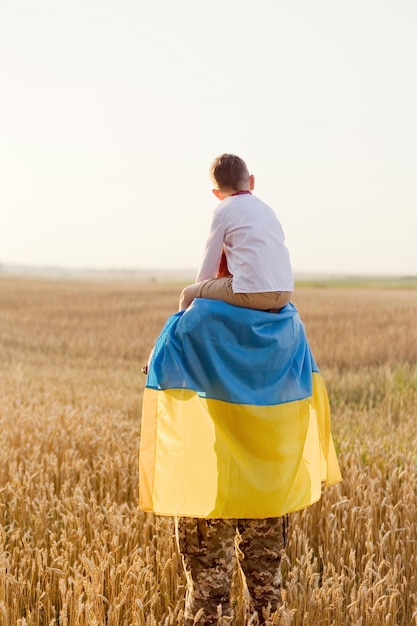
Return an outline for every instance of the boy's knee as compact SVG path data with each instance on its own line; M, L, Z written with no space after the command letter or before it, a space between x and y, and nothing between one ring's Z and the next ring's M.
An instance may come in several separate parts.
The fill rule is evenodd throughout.
M189 298L188 296L189 292L189 287L185 287L182 291L180 295L179 302L179 310L183 310L186 309L189 303L187 303Z
M194 284L186 287L182 290L179 301L179 309L182 310L186 309L192 302L196 296L198 289L198 285Z

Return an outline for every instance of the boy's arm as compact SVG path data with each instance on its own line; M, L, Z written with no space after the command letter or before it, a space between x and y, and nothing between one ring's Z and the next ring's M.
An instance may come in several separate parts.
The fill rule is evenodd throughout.
M211 278L215 278L218 272L223 251L224 233L224 229L219 220L215 217L213 220L209 237L206 246L203 258L196 278L196 283Z

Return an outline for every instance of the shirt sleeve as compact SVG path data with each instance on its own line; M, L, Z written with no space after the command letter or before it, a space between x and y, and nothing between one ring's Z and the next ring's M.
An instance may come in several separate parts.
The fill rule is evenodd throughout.
M224 238L224 227L216 214L213 219L203 258L197 274L196 283L211 278L215 278L219 268L223 248Z

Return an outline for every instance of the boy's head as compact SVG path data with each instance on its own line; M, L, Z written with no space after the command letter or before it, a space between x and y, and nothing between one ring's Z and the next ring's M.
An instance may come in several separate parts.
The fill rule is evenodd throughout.
M222 154L214 160L210 168L210 177L215 187L212 192L221 200L231 195L236 192L246 190L252 190L254 187L254 176L250 175L247 167L242 158L232 154Z

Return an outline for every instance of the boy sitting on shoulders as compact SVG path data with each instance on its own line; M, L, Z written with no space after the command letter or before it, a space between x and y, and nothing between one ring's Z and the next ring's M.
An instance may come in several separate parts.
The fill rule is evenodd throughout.
M254 176L250 174L244 161L238 156L231 154L223 154L215 159L210 169L210 176L214 185L213 194L221 201L214 212L211 228L204 255L195 283L186 287L180 295L179 310L185 310L195 298L204 298L221 300L236 306L269 311L277 311L290 301L294 287L293 275L288 251L284 243L285 238L280 222L272 209L258 198L252 194L254 187Z

